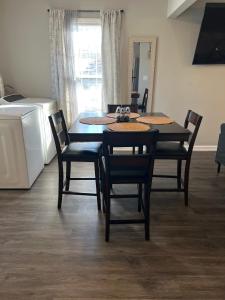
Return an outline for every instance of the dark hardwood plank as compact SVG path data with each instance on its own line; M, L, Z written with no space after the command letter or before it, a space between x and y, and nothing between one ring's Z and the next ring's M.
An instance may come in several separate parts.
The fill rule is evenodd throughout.
M30 191L0 191L0 300L15 299L23 300L32 299L56 300L89 299L140 299L163 300L167 299L222 300L225 294L225 171L224 167L217 176L213 153L193 153L190 187L190 207L184 208L183 193L153 193L151 200L151 241L145 242L143 225L113 225L110 244L104 242L104 216L96 210L96 201L93 197L65 196L61 213L57 209L57 174L56 161L46 167ZM113 200L114 215L125 214L129 217L135 217L137 213L137 202L133 199L129 200ZM94 171L90 164L77 163L73 168L74 175L86 175L93 176ZM157 162L156 167L159 172L176 171L176 166L171 162ZM95 189L94 182L82 182L76 190L91 192ZM171 187L176 181L155 178L154 186ZM120 192L124 189L120 186L115 189ZM135 191L135 187L130 187L129 192ZM79 182L71 182L76 186Z

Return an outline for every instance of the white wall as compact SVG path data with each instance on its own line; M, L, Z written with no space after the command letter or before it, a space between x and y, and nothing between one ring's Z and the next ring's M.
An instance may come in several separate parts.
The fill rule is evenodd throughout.
M219 127L220 123L225 122L225 66L191 66L201 21L203 11L195 6L176 20L167 19L167 1L163 0L76 0L0 0L0 31L1 45L0 70L7 82L13 85L24 95L50 97L50 72L48 30L48 17L47 8L52 7L87 9L113 8L123 8L125 11L123 59L121 64L123 69L122 82L122 95L121 102L127 102L127 52L128 36L137 36L154 35L158 37L157 63L154 96L154 110L164 112L182 124L188 109L192 109L202 114L204 118L198 141L198 145L213 145L217 143Z

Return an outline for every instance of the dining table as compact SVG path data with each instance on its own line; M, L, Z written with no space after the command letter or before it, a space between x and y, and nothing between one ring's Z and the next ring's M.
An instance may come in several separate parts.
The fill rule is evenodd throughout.
M102 112L84 112L86 113L81 113L78 117L74 122L69 130L69 135L71 142L88 142L103 141L103 132L107 129L107 125L94 125L84 124L79 121L83 118L94 117L103 117L107 115L106 113ZM150 129L159 129L159 134L158 141L175 141L184 142L188 141L189 137L191 133L188 128L184 128L184 126L179 124L175 120L169 124L160 125L156 125L150 124ZM166 115L160 112L155 112L153 113L141 113L140 116L148 116L167 117ZM130 122L139 122L135 119L130 119Z

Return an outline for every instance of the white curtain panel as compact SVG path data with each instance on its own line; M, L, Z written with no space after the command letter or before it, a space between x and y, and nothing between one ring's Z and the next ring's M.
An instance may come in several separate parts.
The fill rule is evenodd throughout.
M75 85L75 65L74 48L72 35L76 25L77 12L73 10L54 9L50 9L49 14L50 47L51 65L52 89L52 97L57 99L59 108L63 110L68 126L70 126L77 116L76 86Z
M120 42L121 36L122 18L123 14L121 10L108 10L104 11L101 11L102 38L102 64L103 86L103 90L102 107L107 111L107 104L117 104L120 100Z

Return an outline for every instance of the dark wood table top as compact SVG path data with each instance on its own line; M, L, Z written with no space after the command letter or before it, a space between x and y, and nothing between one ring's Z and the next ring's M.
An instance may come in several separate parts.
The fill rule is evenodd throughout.
M107 129L107 125L90 125L79 123L79 119L88 117L105 116L105 113L100 112L98 113L83 113L79 115L78 119L74 122L69 131L69 134L71 141L102 141L103 137L103 130ZM159 141L188 141L189 136L191 132L187 129L175 122L167 125L151 125L151 129L159 129ZM148 115L161 116L166 116L162 113L145 113L140 116ZM134 118L131 122L137 122Z

